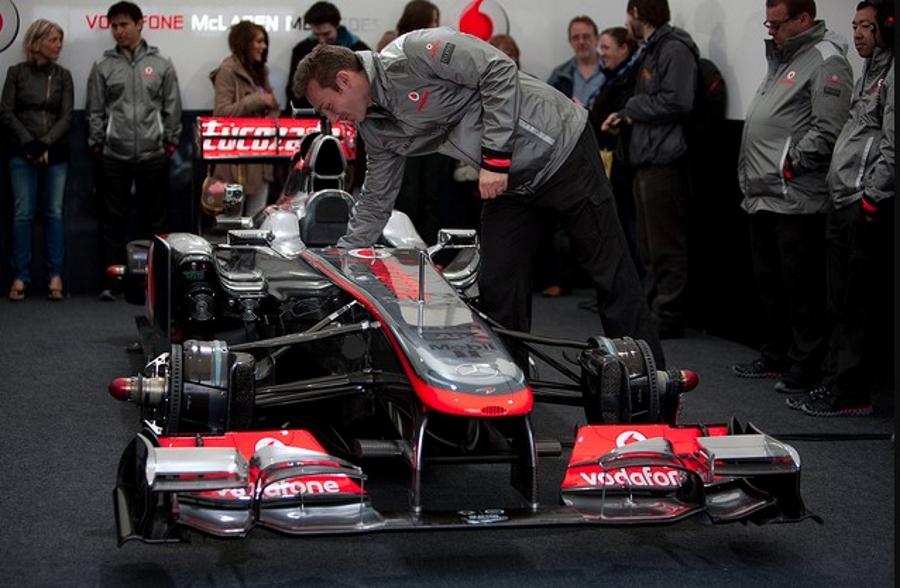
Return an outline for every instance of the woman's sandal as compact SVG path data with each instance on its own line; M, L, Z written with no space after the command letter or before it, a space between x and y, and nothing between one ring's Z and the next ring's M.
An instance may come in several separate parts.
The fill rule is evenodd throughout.
M21 280L17 280L19 279L13 281L11 289L8 296L8 299L13 302L17 302L25 300L26 296L27 285Z
M59 276L50 279L48 286L47 298L52 301L60 301L64 299L63 287L61 278Z

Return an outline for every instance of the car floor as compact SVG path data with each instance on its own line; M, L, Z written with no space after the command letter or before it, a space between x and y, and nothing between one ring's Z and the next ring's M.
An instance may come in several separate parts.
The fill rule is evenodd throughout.
M106 385L115 378L134 374L138 356L125 350L136 338L134 318L141 308L78 295L56 304L39 297L0 305L3 352L0 356L0 513L0 555L4 585L45 587L364 587L560 587L612 585L618 588L692 586L766 587L894 586L895 422L893 383L884 381L874 392L875 416L855 418L812 418L787 408L769 380L742 380L732 375L730 365L755 359L755 349L688 328L686 338L663 341L668 365L692 369L701 377L699 387L685 396L681 423L722 424L732 416L796 447L803 461L801 492L807 508L825 521L763 526L709 525L698 519L657 527L551 527L490 530L379 533L322 537L289 537L258 529L244 539L216 539L193 534L191 544L150 545L133 541L117 548L112 499L119 455L139 427L137 408L110 399ZM534 299L535 333L582 340L597 333L600 321L587 309L588 291L576 290L573 296ZM428 496L451 498L473 492L489 492L506 474L486 466L455 467L434 475L424 488ZM572 443L573 426L584 421L579 408L540 405L533 414L537 436ZM558 499L554 488L566 464L563 457L542 459L541 500L554 505Z

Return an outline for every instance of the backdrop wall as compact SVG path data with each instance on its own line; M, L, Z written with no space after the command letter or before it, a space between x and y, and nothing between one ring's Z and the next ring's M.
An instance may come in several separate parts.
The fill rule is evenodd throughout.
M235 20L251 19L266 27L270 36L269 64L273 84L283 102L291 48L309 33L298 28L311 1L263 0L254 3L170 0L138 2L147 17L143 36L173 60L179 75L186 109L197 110L212 108L212 87L206 75L228 54L227 29ZM692 34L705 55L710 57L722 68L730 91L729 118L740 120L765 70L762 41L766 38L764 0L669 0L674 23ZM568 22L574 15L587 14L602 28L624 24L626 0L566 0L560 4L539 0L483 0L478 7L491 20L496 32L510 32L520 44L523 69L544 80L554 66L572 56L566 39ZM66 30L65 47L59 63L72 71L76 84L76 109L83 109L87 76L94 60L113 45L104 14L111 3L92 0L0 0L1 27L0 35L0 72L21 59L21 34L34 19L41 17L57 22ZM373 48L385 30L393 29L407 0L334 0L341 11L344 24ZM819 14L833 30L849 38L854 3L837 0L818 0ZM441 24L458 28L461 16L473 0L433 0L442 12ZM10 37L13 7L18 11L20 35L9 44L1 40ZM850 56L857 73L861 62L851 47Z

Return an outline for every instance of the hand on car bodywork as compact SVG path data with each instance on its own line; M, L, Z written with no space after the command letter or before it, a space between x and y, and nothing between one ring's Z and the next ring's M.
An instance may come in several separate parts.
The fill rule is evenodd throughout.
M484 169L481 169L479 173L479 191L482 199L493 199L505 192L508 186L508 174L495 172Z

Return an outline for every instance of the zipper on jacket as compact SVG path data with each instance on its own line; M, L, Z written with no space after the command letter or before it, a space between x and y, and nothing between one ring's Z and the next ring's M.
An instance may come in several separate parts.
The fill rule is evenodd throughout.
M47 78L47 82L45 100L45 105L42 110L43 132L45 135L48 132L49 128L48 129L47 113L50 107L50 100L51 94L52 80L53 74L49 73Z
M791 145L791 137L789 136L785 143L784 148L779 160L779 168L778 172L781 179L782 187L782 195L787 196L788 190L787 181L784 175L784 165L788 155L789 149Z
M867 164L872 145L874 141L874 137L870 136L867 140L861 158L857 175L854 184L855 188L858 189L862 187L863 180L867 166Z
M137 62L133 55L131 59L132 75L131 79L132 87L131 97L135 101L132 105L133 121L132 133L133 143L131 158L136 160L138 156L138 139L136 131L138 127L137 96L137 87L136 76L138 75Z

